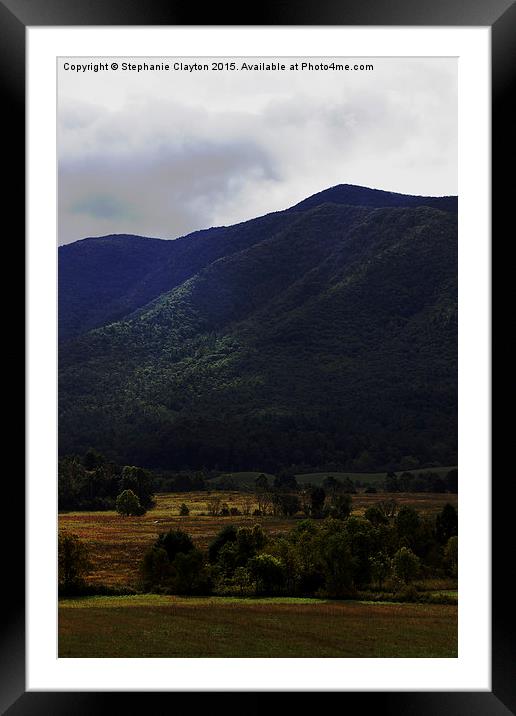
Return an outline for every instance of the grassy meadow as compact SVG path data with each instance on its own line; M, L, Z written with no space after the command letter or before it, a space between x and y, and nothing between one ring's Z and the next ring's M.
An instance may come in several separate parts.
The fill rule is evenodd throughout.
M191 535L196 545L204 549L219 531L226 525L233 524L237 526L260 524L271 536L287 532L295 525L296 519L277 516L260 517L240 515L223 517L209 515L209 501L216 495L230 507L236 507L242 512L248 507L251 512L257 507L254 494L224 491L214 493L200 492L156 494L156 506L142 516L124 517L113 511L89 511L67 512L59 514L59 529L77 534L88 548L93 567L88 579L89 584L101 584L113 587L134 587L140 561L159 533L174 529L181 529ZM448 502L457 507L457 494L426 493L368 494L361 493L353 496L353 514L360 515L371 505L383 500L395 498L399 506L406 505L413 507L423 514L436 514ZM188 517L179 517L179 509L183 502L189 507L190 513Z
M215 597L206 598L151 595L120 597L89 597L61 600L59 610L59 657L352 657L425 657L452 658L457 656L457 607L453 605L439 605L345 602L318 599L282 598L246 599Z
M452 658L457 656L457 604L441 604L347 601L309 598L187 597L151 594L137 594L125 596L95 596L61 599L59 603L59 657L429 657ZM255 495L236 491L206 492L156 494L156 505L142 516L124 517L113 511L64 512L59 515L59 529L77 534L87 547L92 565L87 581L92 586L105 585L112 588L136 588L139 566L144 554L160 532L179 528L191 535L196 545L203 549L225 525L260 525L270 536L288 532L301 517L252 516L252 512L257 506ZM447 502L457 505L457 495L433 493L365 494L353 495L353 514L361 515L372 504L394 497L399 506L408 505L427 515L437 514ZM456 597L456 585L452 580L434 579L419 587L429 592ZM230 507L250 515L210 516L210 500L218 497ZM178 513L183 502L189 507L189 515L182 517Z

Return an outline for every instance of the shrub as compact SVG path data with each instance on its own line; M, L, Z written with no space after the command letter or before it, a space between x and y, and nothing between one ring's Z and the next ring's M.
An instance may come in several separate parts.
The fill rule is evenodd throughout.
M141 580L144 590L176 594L208 594L211 590L211 576L209 570L205 564L203 554L195 548L189 535L179 530L170 530L169 532L160 534L154 545L145 553L141 566Z
M211 577L209 571L204 563L204 559L201 551L195 548L187 553L180 552L176 556L171 564L170 569L171 574L168 585L168 591L174 594L192 595L207 594L211 593Z
M403 547L397 551L393 558L392 567L393 565L393 572L398 579L406 585L417 577L420 566L420 560L408 547Z
M388 519L383 510L376 506L372 505L365 510L364 516L370 523L376 527L387 524L389 520Z
M241 595L247 595L251 593L252 587L252 580L248 569L244 567L239 567L235 569L233 577L233 582L234 586Z
M256 594L272 594L276 592L283 586L285 579L285 573L284 566L281 560L269 554L260 554L250 559L247 566L250 577L256 584Z
M217 561L220 551L227 542L235 542L237 537L237 529L232 525L228 525L221 530L209 544L208 550L209 562L214 563Z
M327 510L327 514L332 517L338 519L346 519L351 513L352 499L349 493L345 493L343 494L334 494L329 503Z
M181 516L189 516L190 512L189 508L188 507L185 503L182 503L180 507L179 514Z
M415 602L419 601L419 594L417 588L412 584L404 584L395 594L396 600L406 602Z
M59 592L63 594L69 594L78 592L85 586L85 582L84 578L91 569L91 565L87 548L80 540L77 535L68 533L60 533L58 537L58 582Z
M168 556L169 561L172 562L178 553L188 553L194 549L194 545L190 536L185 532L181 530L171 530L166 533L161 533L156 541L155 546L164 549Z
M310 519L303 519L295 525L294 529L289 533L295 540L302 534L306 533L314 536L317 532L317 525Z
M160 590L166 586L170 575L170 562L166 550L161 547L153 546L145 553L141 567L141 576L142 586L145 591L153 589Z

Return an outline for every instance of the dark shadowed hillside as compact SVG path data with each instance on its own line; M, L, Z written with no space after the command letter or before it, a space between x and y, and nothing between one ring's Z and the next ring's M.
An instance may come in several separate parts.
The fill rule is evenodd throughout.
M124 462L160 467L276 470L283 466L337 467L366 471L395 467L408 455L421 465L456 463L457 337L457 229L456 198L409 197L342 185L313 196L295 207L232 227L206 230L172 242L125 236L90 239L60 249L61 335L76 337L62 342L60 352L60 452L69 454L92 446ZM71 307L65 299L75 291L77 299Z
M163 293L180 284L212 261L252 244L273 233L278 229L291 223L295 218L284 212L270 215L231 227L219 227L197 232L173 241L126 235L117 235L85 239L59 248L59 340L65 340L124 317Z

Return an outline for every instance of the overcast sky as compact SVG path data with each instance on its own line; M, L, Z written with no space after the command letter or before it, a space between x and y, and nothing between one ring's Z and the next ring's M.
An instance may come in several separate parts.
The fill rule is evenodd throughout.
M324 62L374 63L373 72L171 72L65 72L64 62L112 61L84 58L58 61L59 244L91 236L125 232L168 239L214 225L228 225L290 206L318 191L343 182L411 194L442 195L457 193L457 63L455 59L324 58ZM125 58L137 62L175 62L178 58ZM297 59L280 58L287 66Z

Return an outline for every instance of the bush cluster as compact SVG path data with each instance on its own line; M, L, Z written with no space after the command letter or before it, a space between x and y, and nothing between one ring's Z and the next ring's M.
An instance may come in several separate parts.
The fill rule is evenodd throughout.
M258 524L253 527L227 525L214 537L205 554L195 546L190 536L179 529L161 534L145 555L141 568L141 583L144 590L175 594L222 594L243 596L264 595L323 596L333 598L350 598L363 589L394 592L401 601L412 601L417 597L416 578L456 574L457 534L457 513L451 505L446 505L435 519L425 518L411 507L400 507L391 502L370 507L363 517L346 514L340 517L327 516L318 520L311 518L301 520L284 536L268 536Z

